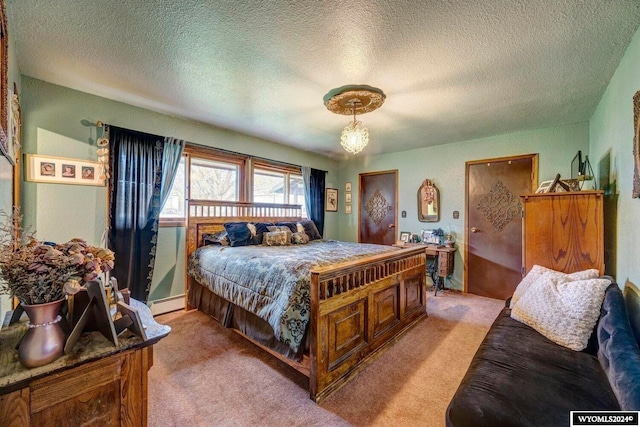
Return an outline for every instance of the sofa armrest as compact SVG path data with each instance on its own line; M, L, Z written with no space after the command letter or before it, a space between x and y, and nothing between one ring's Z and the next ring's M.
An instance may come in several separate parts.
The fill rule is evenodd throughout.
M640 363L640 350L631 329L622 292L614 281L607 291L602 309L603 313L597 325L598 349L598 359L608 378L609 382L622 410L629 411L636 411L640 410Z

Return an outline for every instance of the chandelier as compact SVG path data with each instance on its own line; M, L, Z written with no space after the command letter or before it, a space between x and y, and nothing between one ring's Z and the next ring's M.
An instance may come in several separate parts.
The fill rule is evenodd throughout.
M369 136L367 128L361 127L362 123L356 119L357 113L362 114L373 111L382 105L386 97L384 93L379 89L364 85L348 85L332 90L324 96L324 103L328 110L334 113L339 114L348 115L353 114L353 121L348 124L342 131L340 142L341 145L348 153L355 154L363 150L369 141Z

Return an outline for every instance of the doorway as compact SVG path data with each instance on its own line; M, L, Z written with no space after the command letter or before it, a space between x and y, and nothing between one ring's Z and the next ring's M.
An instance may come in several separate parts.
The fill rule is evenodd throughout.
M391 245L395 243L397 238L396 226L397 222L397 170L363 173L359 174L359 195L358 226L359 242Z
M537 184L538 154L466 162L466 198L465 257L467 264L465 271L465 290L470 293L493 298L504 299L512 295L515 288L522 279L522 207L519 195L529 194L535 191Z

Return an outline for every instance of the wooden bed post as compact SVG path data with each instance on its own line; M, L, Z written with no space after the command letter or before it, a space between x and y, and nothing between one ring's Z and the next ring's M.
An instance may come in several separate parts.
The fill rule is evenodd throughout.
M318 365L320 361L318 359L318 354L321 349L321 335L319 322L310 322L309 328L310 338L310 351L309 358L310 364L309 368L310 372L309 377L309 386L310 398L314 400L318 392L317 375L318 377ZM315 272L311 272L310 304L310 319L318 319L319 305L319 274Z

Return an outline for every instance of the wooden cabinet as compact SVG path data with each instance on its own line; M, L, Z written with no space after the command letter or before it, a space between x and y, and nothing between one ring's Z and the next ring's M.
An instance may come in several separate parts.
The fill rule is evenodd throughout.
M0 426L37 426L41 427L66 425L75 426L147 426L147 373L152 364L152 346L116 354L32 381L25 387L7 394L0 396Z
M125 426L138 427L147 425L147 389L148 371L153 363L153 345L169 333L170 327L156 323L146 305L131 300L146 328L147 340L143 341L137 336L125 332L119 338L118 347L114 346L97 332L84 334L71 353L47 365L31 369L23 368L17 360L16 345L27 328L23 323L5 326L0 332L0 427L49 426Z
M543 194L522 195L523 215L523 277L535 264L567 273L593 268L599 269L601 276L604 272L604 235L603 212L603 191L583 191Z

